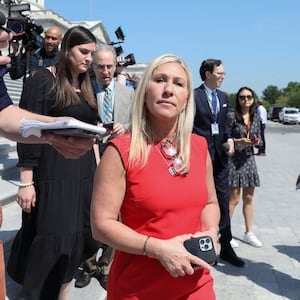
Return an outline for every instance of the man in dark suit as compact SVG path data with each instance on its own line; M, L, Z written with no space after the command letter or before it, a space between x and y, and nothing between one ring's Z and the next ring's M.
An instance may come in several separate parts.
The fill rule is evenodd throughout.
M244 265L244 261L237 256L230 243L232 238L229 211L228 155L234 155L234 144L227 125L228 100L226 94L220 90L225 74L223 65L221 60L211 59L207 59L202 62L200 69L200 75L204 83L199 87L194 90L195 104L196 110L195 115L193 132L206 138L210 155L212 160L215 185L220 208L221 216L219 227L219 232L220 236L219 241L221 246L220 257L221 258L236 266L241 267Z

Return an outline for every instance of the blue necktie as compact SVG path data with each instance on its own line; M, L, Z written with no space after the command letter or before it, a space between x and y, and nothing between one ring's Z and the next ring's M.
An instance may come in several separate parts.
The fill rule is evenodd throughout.
M103 103L104 119L103 121L106 123L111 122L112 120L112 108L111 97L111 93L109 88L105 88L105 91Z
M215 91L212 91L212 105L213 113L216 117L217 115L217 99Z

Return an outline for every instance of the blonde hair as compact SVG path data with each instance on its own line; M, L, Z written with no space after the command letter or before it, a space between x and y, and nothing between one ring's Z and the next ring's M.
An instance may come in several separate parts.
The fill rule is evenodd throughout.
M186 73L187 77L187 84L188 94L187 105L178 118L175 141L179 154L178 155L182 158L185 163L185 167L189 170L190 158L190 140L193 127L194 117L194 102L192 82L192 75L186 63L175 55L171 54L165 54L158 57L151 62L145 70L138 84L135 95L131 119L131 141L128 161L129 165L138 165L142 167L146 165L148 159L149 149L149 138L151 141L151 133L147 125L147 108L145 104L145 96L151 80L154 70L160 66L167 63L179 63Z

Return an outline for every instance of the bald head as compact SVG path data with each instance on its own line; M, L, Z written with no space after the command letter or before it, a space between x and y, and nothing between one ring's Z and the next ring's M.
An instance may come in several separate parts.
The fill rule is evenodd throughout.
M56 52L60 43L62 38L62 34L60 28L56 26L51 26L53 27L49 27L45 33L44 42L44 47L47 54L50 55Z

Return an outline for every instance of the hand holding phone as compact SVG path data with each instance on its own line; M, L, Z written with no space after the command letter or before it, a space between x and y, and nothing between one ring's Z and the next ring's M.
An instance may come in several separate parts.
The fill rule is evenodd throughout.
M114 126L114 122L109 122L107 123L103 123L103 127L107 130L112 131Z
M187 250L192 254L200 258L210 264L214 264L216 262L217 258L213 243L212 238L208 236L204 236L202 237L194 238L184 241L184 245ZM191 265L194 267L197 265L193 264Z

